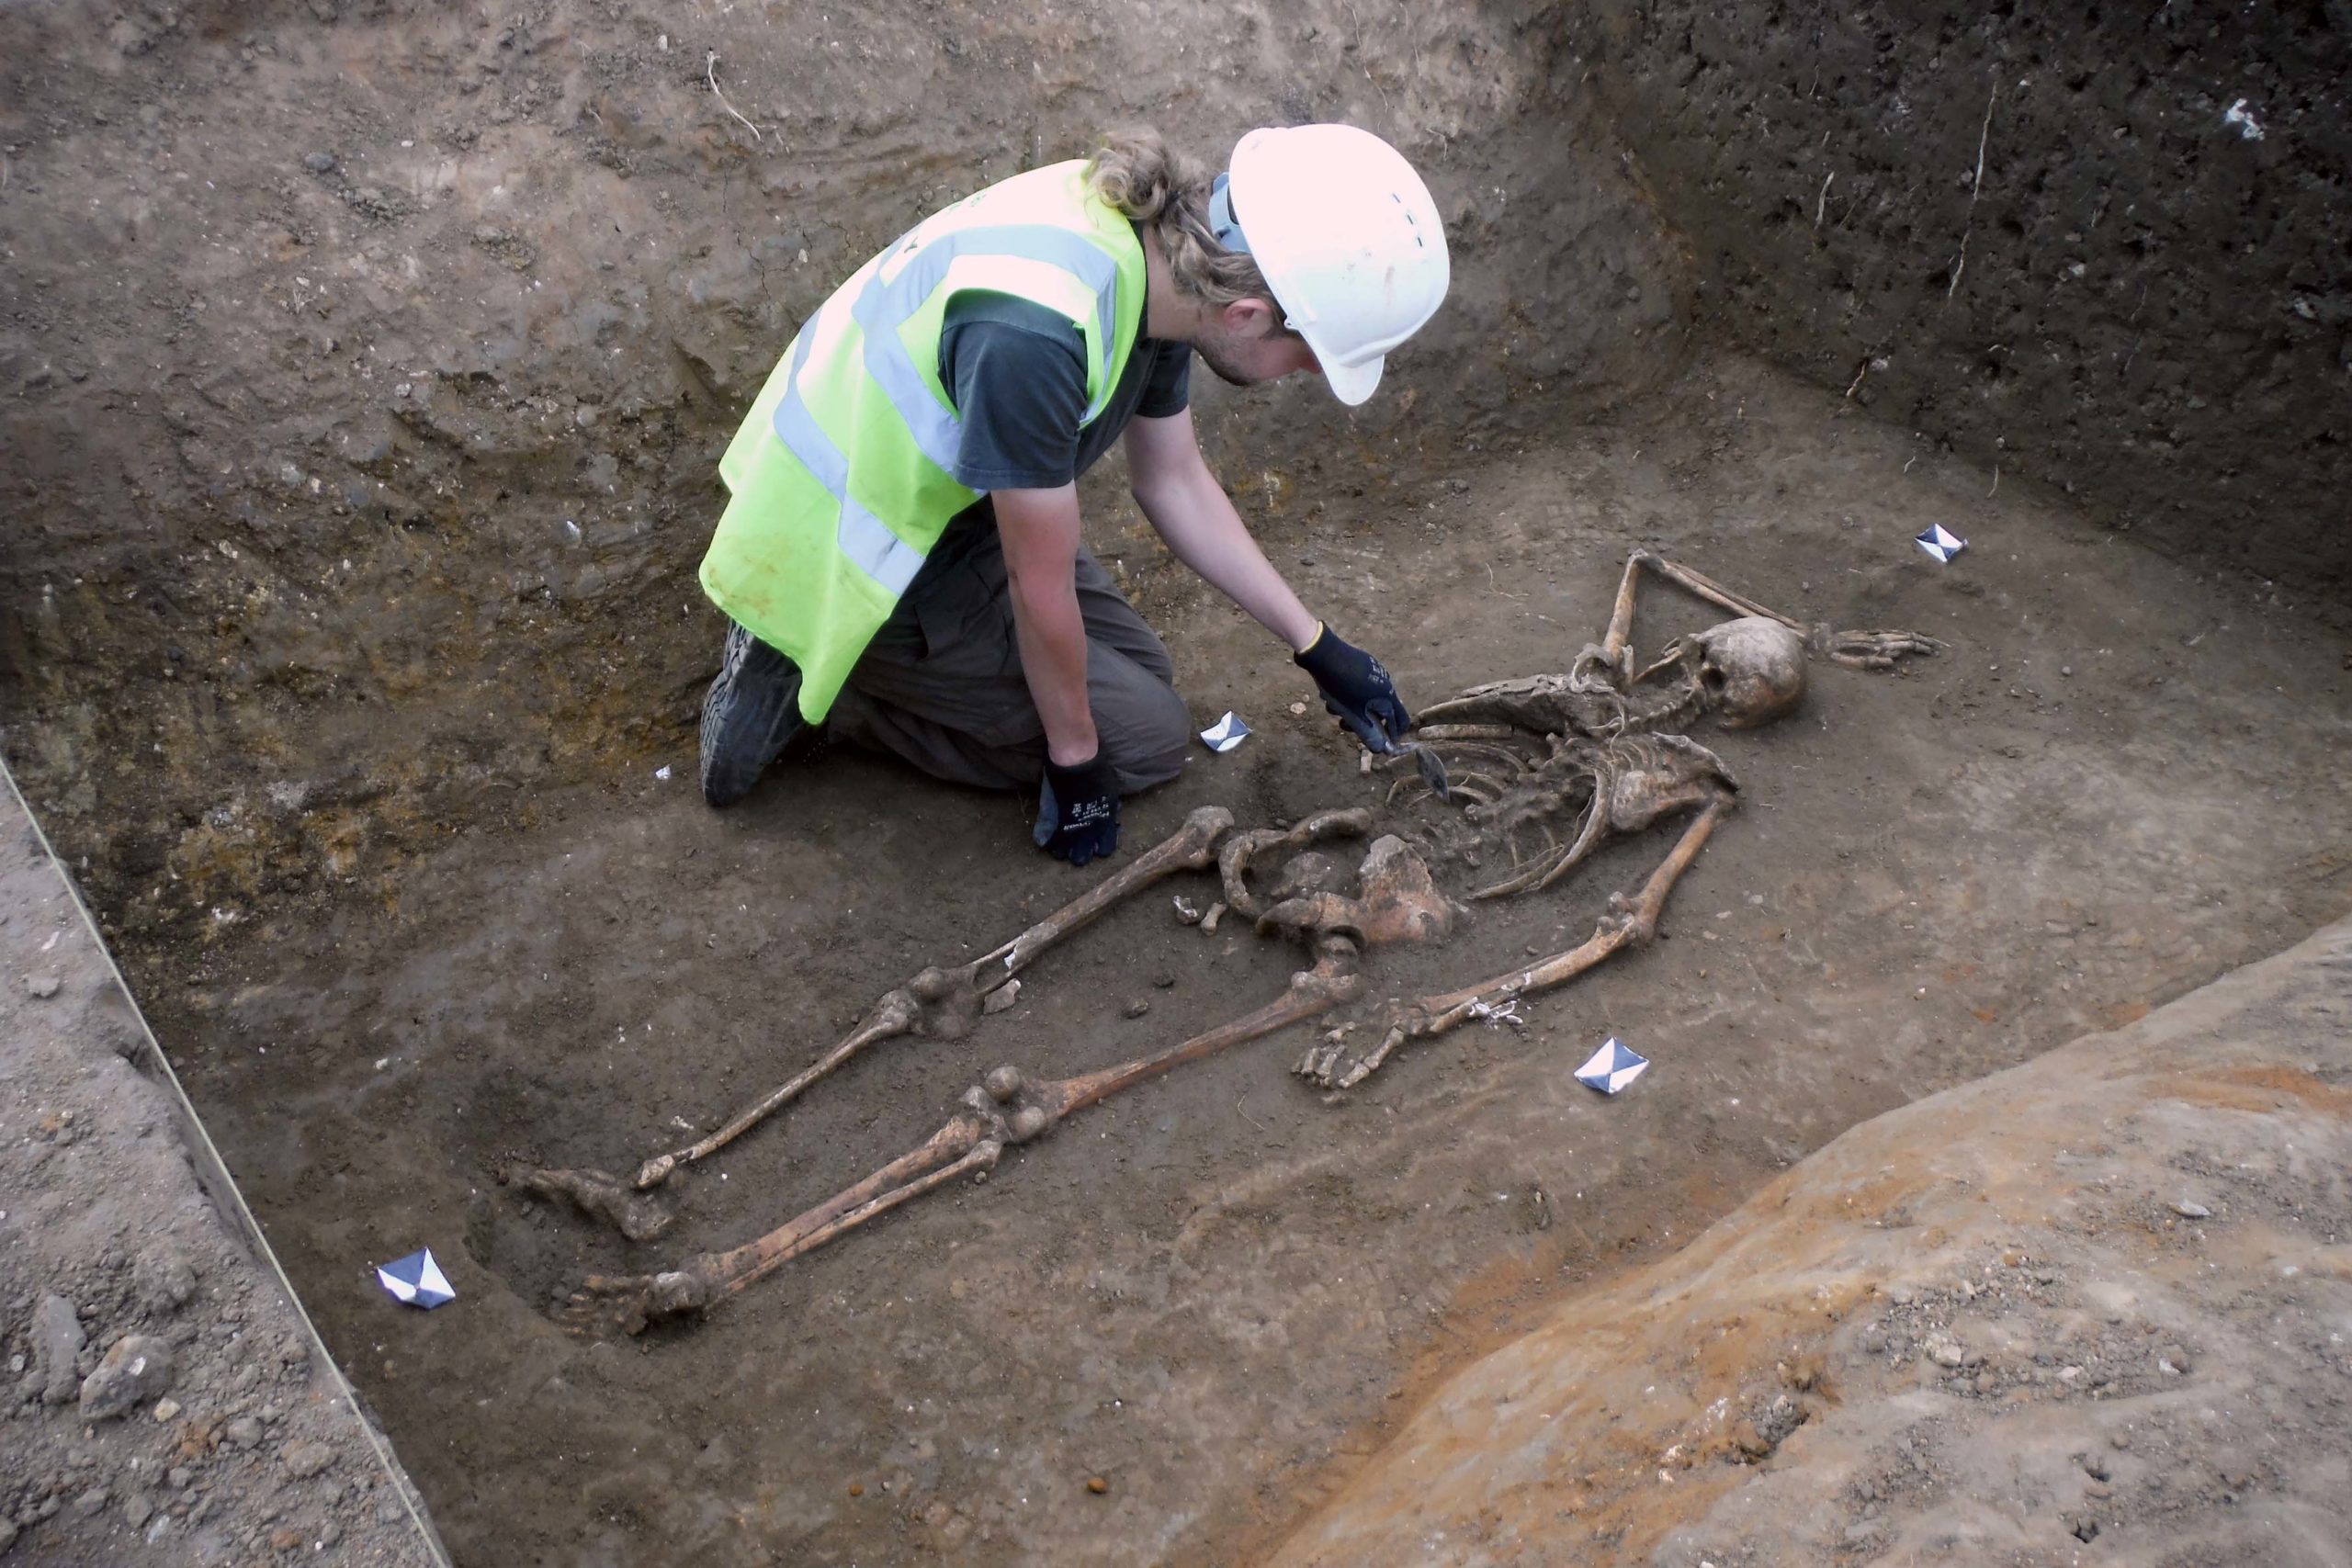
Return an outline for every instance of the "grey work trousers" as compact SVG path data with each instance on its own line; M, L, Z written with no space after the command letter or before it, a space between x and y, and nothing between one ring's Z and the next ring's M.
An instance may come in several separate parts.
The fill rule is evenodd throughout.
M833 737L897 755L933 776L982 788L1034 789L1043 773L1046 754L1044 728L1023 671L1001 545L992 527L958 558L917 581L865 649L828 716ZM1077 596L1087 633L1089 695L1102 757L1111 764L1121 794L1132 794L1174 777L1185 764L1192 727L1188 709L1172 687L1173 665L1162 642L1125 599L1093 556L1081 547L1075 565Z

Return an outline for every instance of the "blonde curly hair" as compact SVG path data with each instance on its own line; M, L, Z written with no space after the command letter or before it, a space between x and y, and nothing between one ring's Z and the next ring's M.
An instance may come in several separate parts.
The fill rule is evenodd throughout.
M1207 220L1212 173L1196 160L1170 149L1156 129L1136 128L1105 133L1089 164L1085 175L1090 192L1148 231L1158 241L1178 290L1215 309L1246 299L1275 299L1255 260L1246 252L1224 250L1210 229ZM1283 336L1298 335L1283 327Z

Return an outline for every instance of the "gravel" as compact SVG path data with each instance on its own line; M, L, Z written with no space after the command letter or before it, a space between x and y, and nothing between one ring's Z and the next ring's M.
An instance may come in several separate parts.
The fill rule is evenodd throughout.
M266 1562L260 1543L274 1529L292 1532L303 1559L365 1568L427 1568L434 1551L411 1517L400 1477L381 1465L339 1382L278 1289L254 1236L232 1234L197 1179L205 1154L177 1135L187 1113L63 881L8 794L0 790L0 970L53 982L0 989L0 1358L14 1374L0 1389L0 1563L136 1564L140 1568Z

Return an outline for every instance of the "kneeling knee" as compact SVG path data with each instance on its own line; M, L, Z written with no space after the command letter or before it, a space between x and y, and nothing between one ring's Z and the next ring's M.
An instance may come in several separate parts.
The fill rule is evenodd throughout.
M1115 726L1104 729L1102 738L1122 794L1132 794L1174 779L1186 764L1193 727L1189 710L1172 688L1153 682L1154 691L1131 703Z

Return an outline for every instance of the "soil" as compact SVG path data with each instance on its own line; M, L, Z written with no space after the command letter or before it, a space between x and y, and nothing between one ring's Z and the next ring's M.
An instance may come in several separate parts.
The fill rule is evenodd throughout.
M2235 513L2184 512L2181 559L2140 549L2058 474L2004 468L1966 419L1889 423L1847 378L1795 379L1724 323L1718 256L1695 254L1555 15L1528 8L1080 6L1046 21L940 5L676 17L609 5L312 6L261 22L234 7L0 7L6 212L0 737L331 1346L392 1433L459 1562L1217 1561L1295 1522L1414 1388L1562 1291L1674 1246L1857 1121L2155 1007L2352 908L2346 643L2304 590L2217 564L2254 533ZM842 272L946 196L1147 115L1205 150L1269 110L1380 129L1428 168L1454 242L1456 295L1373 406L1349 417L1313 387L1197 390L1210 455L1308 604L1385 658L1416 702L1494 677L1561 670L1602 626L1625 553L1645 545L1806 619L1928 632L1950 649L1892 677L1823 669L1795 720L1721 742L1743 796L1669 908L1664 940L1500 1030L1417 1051L1330 1103L1286 1075L1302 1037L1241 1050L1090 1111L974 1187L943 1192L780 1273L698 1325L614 1345L567 1339L544 1310L583 1270L644 1269L752 1235L921 1141L994 1064L1065 1074L1180 1039L1279 991L1294 955L1229 926L1207 940L1151 898L1038 964L1018 1005L960 1042L888 1044L684 1183L678 1231L638 1248L496 1186L507 1161L625 1168L794 1073L913 969L985 949L1090 883L1027 847L1025 802L953 792L856 754L788 770L723 816L694 797L692 717L718 637L690 575L716 512L715 456L793 326ZM1088 485L1089 536L1171 643L1196 717L1238 710L1260 733L1127 808L1131 849L1211 802L1253 826L1375 796L1283 653L1166 559L1106 467ZM1442 951L1382 961L1378 998L1454 984L1573 943L1663 850L1648 840L1612 849L1557 897L1492 912ZM458 1303L387 1321L366 1265L428 1241L452 1269ZM1599 1103L1566 1070L1612 1032L1657 1061L1638 1097ZM1645 649L1713 617L1659 594L1636 626ZM2335 549L2327 515L2284 507L2278 548ZM1949 567L1909 542L1937 522L1971 541ZM2244 448L2284 464L2303 436Z
M1449 1381L1324 1511L1268 1560L1277 1565L1645 1562L1660 1568L1888 1562L2326 1565L2340 1562L2352 1529L2345 1387L2352 1154L2352 922L2345 922L2117 1032L2089 1036L2019 1067L1894 1111L1842 1136L1678 1253L1566 1304L1537 1329Z
M0 142L8 265L0 274L0 481L13 524L0 542L0 704L11 761L94 886L110 934L136 948L202 942L215 890L299 898L372 879L454 833L529 826L539 791L594 782L684 732L717 637L693 574L721 500L716 459L797 325L846 274L922 215L978 183L1084 151L1104 126L1148 118L1204 153L1282 107L1377 127L1429 162L1464 282L1389 396L1352 418L1317 388L1202 409L1204 441L1257 514L1304 520L1518 438L1546 395L1607 399L1660 384L1679 363L1668 244L1599 128L1581 141L1521 120L1544 90L1547 52L1510 10L1359 16L1354 0L1315 0L1266 17L1208 6L1086 7L1050 22L949 3L677 17L621 3L316 6L261 20L232 6L0 6ZM1103 64L1183 56L1187 81ZM1518 222L1510 204L1542 194L1544 222ZM1308 68L1336 46L1347 69Z
M1685 1238L1780 1168L1860 1119L2162 1003L2352 905L2339 649L2049 506L1751 366L1730 363L1684 384L1672 419L1509 459L1430 493L1417 516L1286 538L1313 592L1382 610L1398 677L1417 694L1563 663L1605 616L1622 553L1641 542L1809 615L1929 630L1951 649L1896 677L1824 671L1796 721L1712 740L1743 778L1742 802L1669 908L1667 940L1504 1030L1410 1054L1335 1104L1286 1077L1299 1037L1235 1053L1093 1111L1000 1169L799 1263L696 1325L616 1346L569 1341L543 1312L583 1271L640 1271L756 1234L920 1142L1000 1060L1058 1077L1179 1039L1279 991L1292 954L1228 927L1207 941L1154 897L1040 963L1017 1005L960 1043L886 1044L689 1181L677 1233L636 1249L494 1185L507 1160L626 1168L795 1072L906 974L989 947L1090 880L1034 855L1020 801L944 790L854 753L783 773L740 810L713 815L694 796L688 745L638 761L604 790L542 795L535 831L466 840L413 863L386 895L280 910L224 900L219 934L155 988L163 1028L328 1337L398 1437L460 1560L849 1561L933 1547L969 1562L1193 1560L1299 1507L1419 1358L1438 1357L1487 1302L1541 1292ZM1175 593L1178 568L1137 553L1138 594L1169 632L1199 717L1238 709L1260 734L1129 808L1130 844L1150 841L1204 802L1262 823L1377 796L1279 655L1226 611ZM1611 851L1562 896L1495 913L1441 952L1383 962L1381 995L1437 987L1571 944L1660 850L1644 841ZM386 1325L360 1265L422 1238L450 1258L460 1306ZM1602 1107L1566 1070L1610 1032L1657 1061L1640 1099ZM1706 618L1661 596L1637 628L1649 647ZM1972 540L1948 569L1910 543L1933 520Z
M270 1262L248 1245L252 1225L55 860L10 782L0 775L0 1344L9 1380L0 1401L0 1551L12 1564L246 1563L286 1554L369 1568L421 1568L444 1560L408 1487Z
M1692 0L1607 0L1563 8L1559 32L1577 92L1604 103L1661 209L1698 258L1693 330L1774 358L1913 429L1938 432L1980 463L2060 487L2097 520L2154 547L2231 560L2278 581L2288 598L2342 626L2352 621L2352 536L2342 525L2352 423L2352 8L2336 0L2244 9L1888 3L1723 6Z

